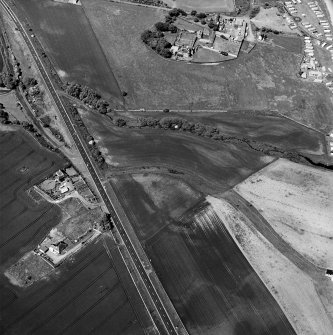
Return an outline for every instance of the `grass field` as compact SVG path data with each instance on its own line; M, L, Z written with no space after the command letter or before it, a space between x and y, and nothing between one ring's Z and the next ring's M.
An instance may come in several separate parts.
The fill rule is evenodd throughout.
M333 267L333 228L331 223L333 218L333 211L332 204L333 176L332 172L318 169L294 163L281 159L253 175L241 184L236 186L235 190L244 198L253 204L279 235L296 250L316 265L329 268Z
M100 240L97 244L88 246L83 252L76 256L75 262L63 264L59 274L54 275L49 281L43 281L23 291L18 291L18 296L15 301L10 301L2 311L2 334L43 334L47 333L56 334L110 334L121 335L125 334L137 335L144 334L137 317L131 306L127 295L129 292L125 291L120 281L113 262L106 253ZM115 248L111 243L110 247Z
M120 91L117 82L94 34L81 6L75 6L47 0L42 1L36 0L17 0L15 2L28 18L32 25L37 36L41 41L48 54L54 62L60 76L66 81L75 81L89 86L96 89L107 97L120 98Z
M164 287L190 334L269 334L294 334L293 330L275 301L247 262L229 235L213 210L202 203L193 206L193 202L189 202L182 210L189 209L181 218L172 218L171 216L177 202L182 208L184 192L171 186L167 187L165 182L156 182L153 193L147 187L147 179L141 176L132 178L127 175L113 179L113 184L120 198L125 210L129 215L134 228L144 245L155 270ZM162 193L172 194L175 199L172 208L161 207L156 206L156 192L157 188ZM160 226L156 220L157 215L161 216L165 226Z
M114 126L111 121L96 114L85 114L85 119L92 134L97 141L100 149L104 154L109 165L113 167L115 171L120 168L162 167L167 167L183 173L176 176L186 180L197 189L201 190L209 188L211 192L223 191L232 187L237 183L270 162L273 158L261 155L257 152L251 151L245 146L237 146L227 143L219 143L215 141L195 136L153 129L147 130L119 128Z
M284 47L267 44L257 44L256 48L249 54L241 54L237 60L227 62L217 66L207 66L170 61L160 57L141 42L140 36L143 31L162 19L165 14L162 10L134 6L97 0L90 1L82 0L85 10L105 54L111 65L121 86L128 94L125 99L128 108L165 109L220 109L224 110L257 109L275 109L307 124L326 129L333 125L332 104L329 97L329 92L325 87L302 81L296 76L301 58L301 53L295 53L295 47L288 37L284 45L279 37L279 43ZM287 44L291 47L292 52L288 49Z
M234 2L231 0L165 0L163 1L171 7L181 8L187 11L193 10L193 9L198 11L199 12L210 12L219 11L232 12L234 9Z

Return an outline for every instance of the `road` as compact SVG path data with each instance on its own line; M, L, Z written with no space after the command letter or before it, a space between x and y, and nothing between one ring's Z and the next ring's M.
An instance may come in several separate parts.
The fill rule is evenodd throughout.
M47 87L58 109L61 114L66 125L85 163L100 194L101 198L104 202L122 239L143 282L155 306L156 310L164 324L165 329L158 329L163 335L166 329L169 334L176 335L177 332L159 296L146 271L134 246L114 208L104 188L94 164L83 141L80 136L79 129L72 121L69 113L66 109L58 95L56 90L31 40L35 37L27 32L22 24L19 20L16 15L4 0L0 0L1 4L21 32L25 40L44 80Z

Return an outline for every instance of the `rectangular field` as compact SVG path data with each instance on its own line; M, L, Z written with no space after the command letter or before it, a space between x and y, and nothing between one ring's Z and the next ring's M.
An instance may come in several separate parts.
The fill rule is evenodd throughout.
M77 6L46 0L42 1L36 0L17 0L15 2L20 10L24 11L24 15L27 16L32 25L36 35L41 41L48 54L53 61L60 76L65 81L75 81L89 86L97 90L108 98L120 98L121 94L117 82L105 56L83 11L82 6Z
M159 207L151 205L157 200L147 188L146 183L142 178L134 177L137 181L125 176L117 179L113 184L119 194L129 194L129 182L132 195L120 199L126 213L130 213L130 217L133 227L144 245L147 253L160 280L190 334L195 335L245 334L249 335L260 334L274 334L285 335L296 334L276 302L244 257L224 227L223 223L212 209L202 202L192 207L180 217L171 219L171 210L166 210L164 206ZM161 215L165 226L160 226L156 220L156 215ZM164 184L156 183L154 189L166 190ZM179 198L180 190L174 189L173 196ZM145 207L136 199L145 199ZM149 196L150 202L146 201Z

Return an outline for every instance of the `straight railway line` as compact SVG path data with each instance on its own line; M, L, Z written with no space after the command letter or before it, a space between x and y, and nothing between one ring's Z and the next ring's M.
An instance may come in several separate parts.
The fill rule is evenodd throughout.
M136 268L147 291L163 324L155 323L156 326L161 334L177 335L178 333L155 288L147 273L135 248L110 199L104 188L99 176L97 170L81 137L79 129L72 120L70 114L66 109L57 92L52 81L35 48L33 42L34 35L29 34L14 12L4 0L0 0L0 3L4 9L20 31L32 55L56 106L60 113L87 168L103 201L111 216L115 226L119 233L130 256L133 264Z

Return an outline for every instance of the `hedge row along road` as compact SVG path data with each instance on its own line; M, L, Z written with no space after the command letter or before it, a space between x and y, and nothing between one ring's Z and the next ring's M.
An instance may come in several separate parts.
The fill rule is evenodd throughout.
M104 202L113 220L115 226L123 240L123 241L140 276L155 306L155 308L164 324L162 325L156 324L161 334L167 333L173 335L177 335L176 329L150 279L146 272L138 254L133 245L105 190L92 160L89 155L88 151L85 147L84 143L80 136L78 127L71 120L70 114L66 109L58 95L54 86L33 44L32 39L16 15L4 0L0 0L2 6L20 30L25 40L44 80L47 87L53 99L63 118L68 129L71 134L75 144L81 155L83 160L87 167L100 194L101 198Z

